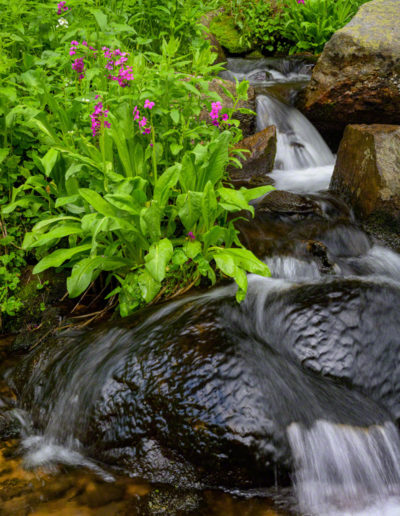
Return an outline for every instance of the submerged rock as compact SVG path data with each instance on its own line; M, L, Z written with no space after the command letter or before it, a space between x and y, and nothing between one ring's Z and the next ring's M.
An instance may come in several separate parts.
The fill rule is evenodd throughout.
M231 165L227 170L230 178L233 182L246 180L250 181L253 177L259 178L264 177L273 170L274 163L276 152L276 130L275 126L270 126L252 135L239 142L236 146L239 149L244 149L248 151L244 155L244 157L239 159L243 168L235 168ZM265 178L265 183L268 181Z
M364 218L379 216L400 233L400 125L373 125L351 125L347 127L339 149L336 163L331 182L330 189L344 198L355 211L358 216Z
M340 135L347 124L362 123L377 123L400 124L400 6L398 0L373 0L361 6L358 12L348 25L335 33L327 44L313 71L312 78L302 102L302 111L323 133L330 132Z

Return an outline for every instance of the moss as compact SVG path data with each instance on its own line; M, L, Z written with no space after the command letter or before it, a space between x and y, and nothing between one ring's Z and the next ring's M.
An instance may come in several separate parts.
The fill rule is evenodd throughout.
M235 24L233 19L228 14L222 14L213 18L210 23L210 30L216 37L219 43L231 53L234 54L242 54L247 52L251 49L248 43L242 43L240 40L240 33Z

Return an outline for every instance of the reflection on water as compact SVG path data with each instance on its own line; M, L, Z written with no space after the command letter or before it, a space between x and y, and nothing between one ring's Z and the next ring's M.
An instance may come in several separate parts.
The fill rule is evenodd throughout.
M117 478L115 482L106 482L89 471L80 469L64 468L57 472L48 473L44 470L28 471L21 467L21 459L15 456L18 447L15 441L0 444L0 516L24 516L28 514L35 516L55 515L60 516L142 516L159 515L172 516L176 515L217 516L286 516L290 513L279 508L279 504L287 503L283 497L276 494L277 501L275 503L269 499L257 497L249 500L242 496L237 496L219 491L179 491L166 486L151 485L143 481L122 477Z

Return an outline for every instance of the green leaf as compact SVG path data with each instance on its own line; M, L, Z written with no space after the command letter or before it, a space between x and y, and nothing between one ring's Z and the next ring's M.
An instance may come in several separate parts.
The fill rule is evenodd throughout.
M180 114L178 110L177 109L173 109L170 112L170 114L172 121L176 124L180 123L179 122Z
M254 199L257 199L269 192L276 189L272 186L270 185L266 185L264 186L248 189L244 187L240 188L239 192L240 191L247 202L248 202Z
M8 155L9 154L10 148L0 148L0 165Z
M129 266L129 260L121 258L112 258L97 256L95 257L89 257L79 261L73 268L71 276L67 280L67 287L70 297L76 297L83 293L90 284L93 281L100 271L116 271L121 268Z
M152 244L147 255L145 257L145 266L146 270L150 273L155 281L162 282L166 275L166 267L172 257L173 253L173 248L172 243L166 238L156 243Z
M158 201L152 201L150 206L142 209L140 216L140 224L143 234L149 235L152 241L158 241L161 235L161 223L162 211L158 205Z
M177 202L178 214L186 230L188 231L192 230L194 225L199 219L201 215L201 209L202 199L203 193L199 192L194 192L190 191L186 194L180 194L177 198Z
M216 191L220 197L219 204L228 211L232 211L247 210L254 214L254 210L253 206L250 206L244 196L242 190L236 190L222 187Z
M176 164L164 170L165 171L159 178L154 189L154 200L158 201L161 207L164 207L167 203L171 195L173 189L176 185L178 181L182 167L181 164Z
M52 148L51 148L41 160L41 161L43 165L46 176L48 177L50 176L53 169L56 164L59 154L59 153L56 149Z
M86 188L79 189L79 193L82 197L85 200L98 212L106 216L113 217L118 217L119 213L112 205L101 197L98 193L93 190Z
M151 276L147 270L144 270L138 277L138 282L141 293L144 299L147 303L151 302L158 293L161 287L161 283L157 281Z
M80 224L66 224L55 228L42 235L37 236L33 233L35 239L28 247L30 248L42 246L47 244L53 240L58 239L75 234L79 234L83 232L82 231ZM25 248L25 237L22 247ZM24 236L27 237L29 233Z
M173 156L176 156L183 148L183 146L175 143L173 143L170 145L170 149Z
M214 188L209 180L209 182L206 185L202 199L201 203L201 207L202 215L205 227L205 231L206 230L211 227L214 223L217 216L217 210L218 206Z
M41 259L38 263L33 269L33 273L37 274L51 267L58 267L62 265L66 260L68 260L77 254L87 251L91 248L91 244L85 244L77 247L66 249L59 249L55 251L49 255Z
M102 32L106 32L108 28L108 20L107 15L103 13L100 9L92 9L92 13L95 18L97 23L99 27Z
M202 247L200 242L198 241L187 241L183 247L183 249L188 258L193 259L199 254L202 252Z

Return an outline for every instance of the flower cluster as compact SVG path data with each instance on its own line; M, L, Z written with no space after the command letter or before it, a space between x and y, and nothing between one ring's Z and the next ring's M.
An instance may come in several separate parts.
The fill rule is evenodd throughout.
M130 83L128 82L134 80L133 71L131 67L124 67L124 63L128 60L129 54L118 49L112 50L107 47L102 47L102 50L106 59L108 59L106 66L105 66L108 71L115 71L113 76L111 73L108 77L110 79L118 82L121 87L126 87ZM115 73L117 71L119 72Z
M218 127L220 122L218 121L220 113L221 109L222 111L222 106L220 102L216 102L212 103L212 107L211 111L209 115L212 120L212 124ZM221 118L222 121L225 122L227 121L229 117L228 114L223 114Z
M57 14L60 15L68 10L68 7L66 5L66 1L62 1L57 4L58 9Z
M84 72L85 66L83 58L76 58L72 64L72 69L76 71L76 72L80 74L78 78L79 78L79 80L83 79L85 76Z
M118 71L118 75L114 76L110 76L111 80L118 81L118 82L121 87L125 87L128 86L129 82L130 81L134 80L133 72L132 67L127 66L129 67L123 68L125 67L121 66Z
M102 126L108 128L112 125L106 119L108 116L109 111L103 109L103 104L101 101L94 107L94 112L90 115L92 123L91 126L92 132L94 139L98 135L101 130ZM95 97L98 98L98 96Z
M305 0L297 0L297 3L300 4L305 4Z
M150 134L151 132L151 127L146 127L146 126L148 122L147 118L143 116L144 117L140 118L140 111L139 111L137 106L135 106L133 110L133 118L138 121L138 124L141 129L143 129L142 134ZM155 103L146 99L143 107L151 110L154 107Z

